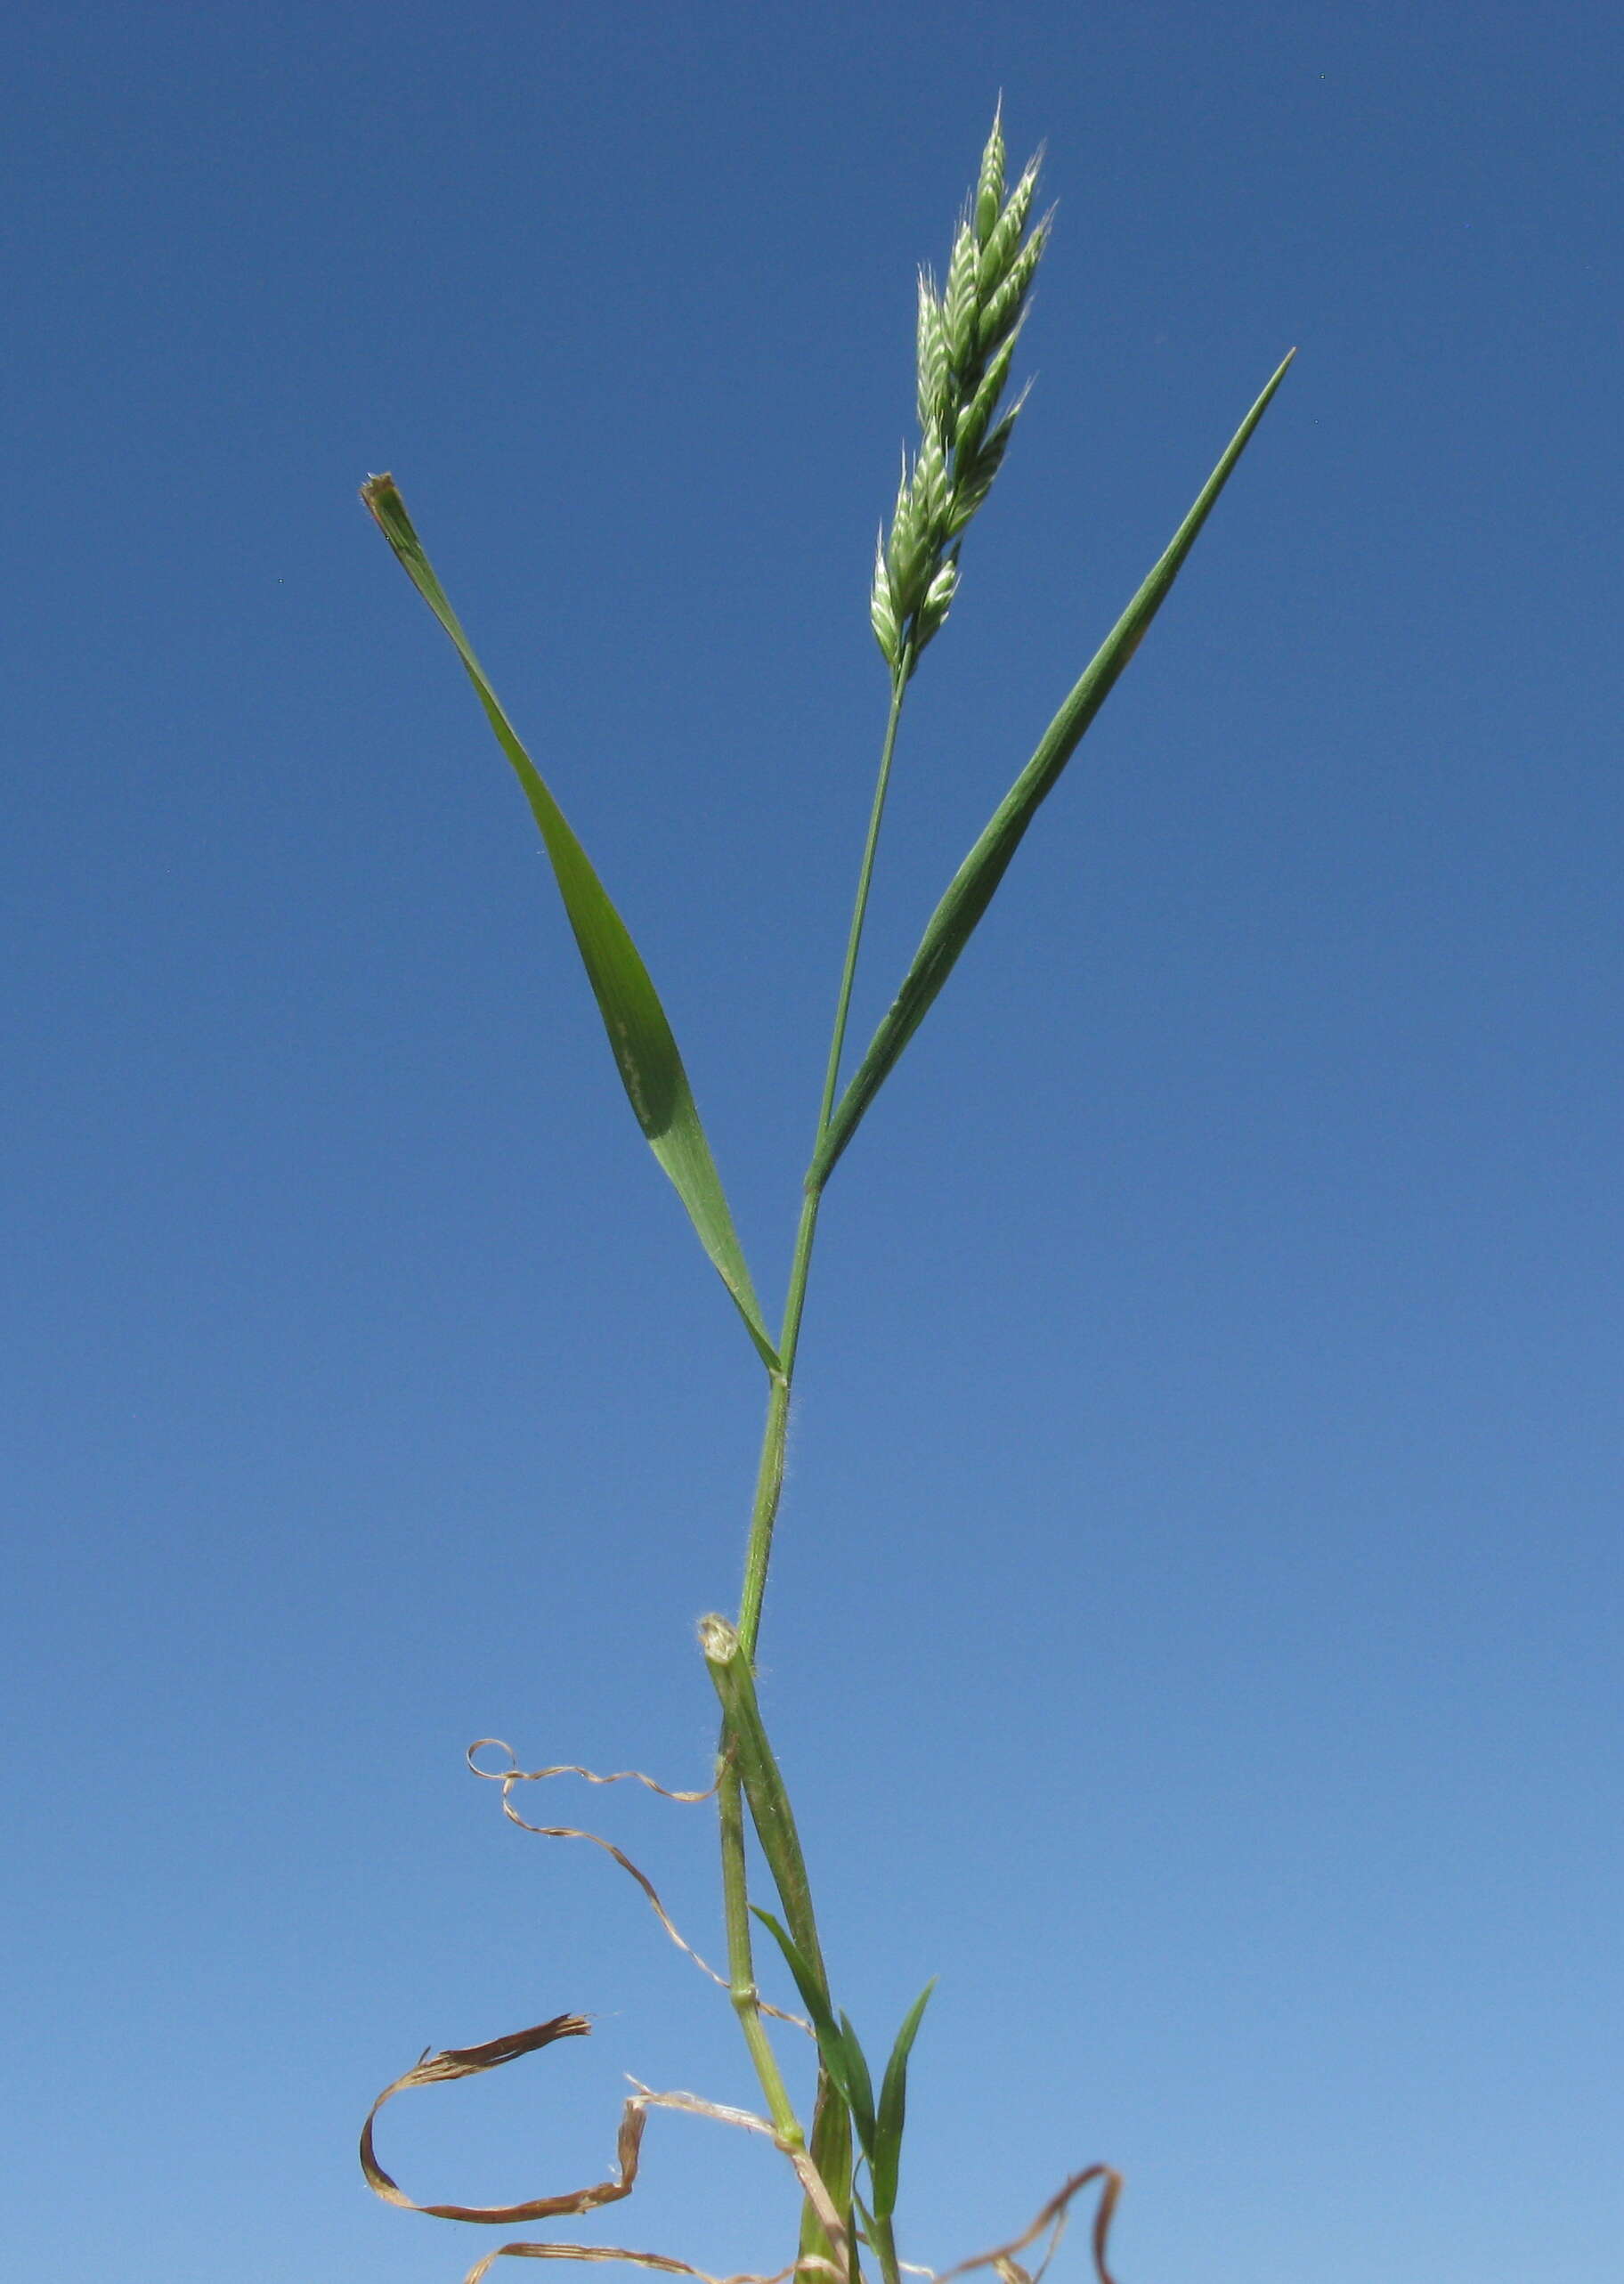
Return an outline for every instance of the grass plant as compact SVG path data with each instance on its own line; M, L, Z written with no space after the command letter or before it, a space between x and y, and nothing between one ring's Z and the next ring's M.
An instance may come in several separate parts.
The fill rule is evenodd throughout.
M896 2034L879 2078L849 2018L835 2005L792 1803L757 1701L753 1668L784 1480L786 1431L820 1212L829 1179L969 942L1041 806L1148 630L1288 367L1288 355L1253 404L1184 519L1069 694L941 897L883 1019L842 1085L849 1015L906 692L958 597L964 538L995 486L1025 399L1005 400L1052 220L1034 211L1040 162L1035 157L1010 185L1001 118L995 118L940 281L922 271L917 295L917 436L876 546L869 614L889 685L886 718L777 1330L761 1309L671 1028L639 953L557 801L514 729L438 581L391 475L369 478L361 498L455 648L538 825L632 1111L727 1292L765 1376L765 1419L736 1617L707 1616L699 1640L721 1714L716 1780L710 1791L666 1797L716 1800L727 1971L705 1969L727 1992L758 2080L765 2115L637 2086L622 2110L614 2178L504 2207L415 2205L379 2166L373 2142L377 2110L397 2093L491 2069L589 2027L569 2014L483 2045L429 2055L380 2094L362 2134L361 2166L374 2191L397 2205L444 2218L499 2227L582 2214L629 2195L649 2110L693 2109L769 2141L793 2169L802 2212L795 2258L778 2272L902 2284L897 2225L910 2056L933 1987L928 1983ZM1075 2195L1096 2188L1092 2260L1108 2284L1108 2235L1120 2181L1108 2166L1092 2164L1060 2187L1023 2234L937 2277L991 2266L1006 2284L1029 2284L1018 2256L1042 2239L1052 2253ZM513 1804L516 1785L569 1773L600 1784L649 1777L487 1764L484 1739L469 1754L476 1774L500 1783L506 1812L526 1829L594 1841L640 1883L671 1939L690 1953L646 1875L610 1842L572 1827L528 1825ZM469 2284L502 2257L616 2260L699 2278L704 2272L670 2256L548 2239L508 2241L475 2264ZM765 2002L758 1983L759 1929L800 1998L804 2019ZM752 1900L747 1825L758 1840L777 1910ZM808 2069L786 2071L767 2018L790 2026Z

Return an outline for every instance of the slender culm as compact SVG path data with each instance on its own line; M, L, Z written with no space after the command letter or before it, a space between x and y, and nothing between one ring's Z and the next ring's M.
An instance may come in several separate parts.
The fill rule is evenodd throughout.
M727 1973L710 1968L673 1924L652 1882L617 1847L573 1827L527 1825L510 1804L513 1785L564 1775L613 1784L582 1768L473 1768L499 1782L512 1821L553 1837L592 1840L639 1884L668 1935L723 1988L736 2015L766 2115L639 2086L622 2108L614 2178L507 2207L415 2205L377 2162L373 2126L381 2105L404 2089L459 2079L589 2031L588 2019L572 2013L483 2044L426 2056L380 2095L361 2134L365 2178L390 2203L446 2218L509 2224L588 2213L630 2194L649 2110L682 2109L765 2137L790 2166L801 2206L795 2270L838 2284L865 2284L865 2256L884 2284L903 2284L896 2225L910 2057L933 1985L928 1983L896 2033L877 2094L867 2052L834 1995L836 1982L782 1762L771 1741L754 1668L784 1475L785 1441L821 1208L830 1175L943 988L1013 862L1020 841L1150 626L1286 372L1282 362L1228 446L1181 524L1069 694L945 891L880 1024L842 1087L848 1026L906 695L924 652L946 625L959 592L964 539L1002 469L1025 399L1008 394L1052 221L1033 215L1040 160L1034 157L1009 187L1001 107L950 239L942 283L922 270L914 297L916 435L876 544L869 600L871 627L888 670L887 703L776 1333L763 1313L670 1025L630 934L477 660L389 475L369 478L362 500L452 646L539 830L630 1108L727 1294L766 1380L766 1410L736 1619L706 1617L699 1640L721 1718L715 1776ZM1097 2278L1111 2284L1106 2246L1120 2178L1098 2162L1070 2176L1021 2236L957 2266L1023 2279L1016 2256L1043 2236L1052 2251L1073 2200L1087 2187L1098 2191L1092 2245ZM612 2258L715 2281L671 2256L562 2244L509 2242L475 2264L467 2284L503 2256ZM806 2010L805 2020L765 2000L756 1979L755 1929ZM775 2019L810 2036L799 2095L770 2025ZM775 1911L752 1898L751 1831Z

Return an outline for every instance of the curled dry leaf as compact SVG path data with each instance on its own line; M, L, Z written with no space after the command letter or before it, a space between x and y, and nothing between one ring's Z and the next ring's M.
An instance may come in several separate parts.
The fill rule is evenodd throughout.
M483 2257L466 2276L462 2284L479 2284L497 2260L505 2257L570 2260L580 2262L621 2262L697 2280L695 2284L784 2284L797 2273L813 2270L833 2275L833 2264L818 2256L807 2256L768 2276L748 2272L720 2279L674 2257L621 2247L577 2246L520 2240L501 2247Z
M702 1791L681 1791L665 1787L642 1771L622 1770L602 1775L579 1764L560 1764L532 1771L520 1770L512 1746L505 1740L490 1736L476 1739L467 1749L466 1760L472 1773L482 1779L501 1783L505 1792L514 1783L542 1782L560 1776L572 1775L594 1785L612 1785L629 1781L637 1783L661 1797L680 1803L698 1804L715 1797L717 1782ZM510 1765L505 1768L485 1768L474 1757L487 1748L499 1750L508 1754Z
M450 2220L500 2224L586 2212L629 2195L636 2178L639 2144L646 2122L641 2103L628 2101L623 2109L617 2146L620 2182L606 2181L586 2189L500 2207L470 2207L451 2204L422 2204L407 2196L376 2160L374 2124L383 2106L401 2091L457 2080L497 2068L564 2037L589 2035L590 2024L580 2015L564 2014L540 2024L472 2047L426 2055L379 2093L368 2115L360 2142L361 2165L369 2184L380 2198L402 2208Z
M601 1775L576 1764L562 1764L533 1771L519 1769L511 1747L504 1740L488 1737L476 1740L467 1751L467 1766L477 1777L501 1784L503 1813L520 1829L546 1838L586 1841L611 1857L640 1887L670 1939L719 1988L728 1989L727 1979L710 1966L677 1929L651 1880L618 1846L599 1835L581 1828L539 1826L522 1817L512 1803L512 1789L516 1784L540 1782L561 1776L573 1776L600 1786L633 1780L663 1798L681 1803L699 1803L714 1797L716 1784L699 1792L668 1789L640 1771L627 1770ZM507 1752L512 1765L505 1768L483 1768L474 1757L487 1747ZM800 2016L761 2001L761 2010L811 2035L810 2026Z
M714 2103L685 2092L657 2093L638 2085L638 2095L649 2104L698 2115L767 2137L788 2159L809 2203L826 2232L838 2257L843 2258L846 2247L847 2229L829 2190L807 2150L789 2144L767 2118L740 2109ZM804 2256L796 2267L825 2267L830 2264L818 2256ZM844 2274L843 2267L835 2267L833 2273Z
M360 2159L368 2183L381 2199L403 2209L458 2222L499 2225L586 2214L629 2196L636 2183L647 2110L656 2107L687 2112L764 2135L786 2157L830 2236L837 2261L809 2254L771 2276L752 2274L720 2279L674 2256L618 2247L518 2241L499 2247L469 2270L464 2284L478 2284L496 2260L506 2257L625 2263L695 2279L697 2284L781 2284L799 2272L816 2272L838 2280L846 2275L845 2232L829 2190L804 2150L788 2147L767 2118L685 2093L657 2093L632 2080L636 2092L623 2102L617 2140L618 2180L607 2180L582 2189L506 2206L477 2207L445 2203L422 2204L407 2196L377 2161L374 2140L375 2121L383 2106L402 2090L453 2081L495 2069L562 2038L589 2035L590 2024L581 2016L567 2014L475 2046L427 2054L380 2093L368 2115L361 2137Z
M1093 2164L1070 2177L1043 2207L1026 2230L1013 2240L934 2273L934 2284L949 2284L949 2280L990 2266L1005 2284L1028 2284L1027 2273L1014 2258L1046 2231L1052 2232L1035 2277L1041 2279L1064 2230L1072 2199L1086 2186L1097 2181L1101 2183L1092 2237L1093 2258L1100 2284L1116 2284L1106 2259L1109 2230L1123 2184L1122 2175L1108 2165Z
M590 2024L581 2015L564 2014L470 2048L430 2052L379 2093L368 2115L360 2140L361 2164L368 2183L380 2198L400 2208L444 2219L484 2225L500 2225L585 2214L629 2197L635 2186L647 2110L661 2108L698 2116L760 2135L785 2156L829 2239L834 2259L810 2253L770 2276L751 2274L721 2279L673 2256L624 2248L519 2241L499 2247L470 2269L463 2284L477 2284L496 2260L505 2257L621 2262L694 2278L697 2284L781 2284L799 2272L842 2278L849 2272L846 2231L830 2190L805 2150L790 2146L766 2117L683 2092L657 2093L637 2082L622 2107L615 2151L619 2179L506 2206L478 2207L412 2200L377 2161L374 2124L383 2106L401 2091L452 2081L498 2068L563 2038L589 2035ZM1120 2174L1097 2163L1070 2177L1016 2239L938 2272L906 2267L938 2284L989 2266L1003 2284L1037 2284L1056 2248L1075 2196L1094 2181L1102 2184L1092 2237L1099 2284L1115 2284L1106 2256L1109 2228L1123 2182ZM1019 2265L1015 2256L1048 2231L1051 2238L1035 2280Z

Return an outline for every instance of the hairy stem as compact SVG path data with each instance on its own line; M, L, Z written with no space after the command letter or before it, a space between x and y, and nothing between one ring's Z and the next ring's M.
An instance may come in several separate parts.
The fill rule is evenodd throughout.
M743 1796L737 1772L729 1759L719 1787L719 1809L721 1825L724 1899L728 1946L729 1993L775 2127L786 2148L804 2148L804 2138L762 2020L753 1970L746 1883Z

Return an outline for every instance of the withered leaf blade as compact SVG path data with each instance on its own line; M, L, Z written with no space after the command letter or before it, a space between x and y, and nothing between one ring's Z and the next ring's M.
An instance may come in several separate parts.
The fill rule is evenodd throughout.
M561 1776L574 1776L599 1787L633 1781L670 1801L692 1804L711 1800L717 1790L716 1781L703 1791L678 1791L663 1786L641 1771L627 1770L601 1775L578 1764L560 1764L537 1770L522 1770L505 1740L489 1737L475 1740L465 1757L474 1776L501 1785L503 1814L519 1829L543 1838L587 1841L607 1855L639 1886L670 1939L718 1987L728 1989L727 1980L709 1963L678 1930L651 1879L622 1849L602 1835L582 1828L540 1825L522 1817L512 1803L512 1788L519 1783L541 1783ZM810 2026L800 2017L761 2000L760 2010L810 2035ZM505 1768L485 1768L475 1756L485 1747L498 1748L508 1753L510 1765Z
M590 2025L581 2016L568 2015L472 2047L427 2054L385 2091L372 2107L361 2136L361 2163L369 2183L381 2198L404 2209L459 2222L501 2224L586 2212L630 2195L637 2178L639 2148L650 2108L687 2112L764 2137L786 2158L829 2234L833 2257L805 2252L791 2265L768 2275L746 2272L721 2279L672 2256L616 2247L519 2240L498 2247L469 2270L463 2284L479 2284L497 2260L508 2257L623 2263L696 2280L694 2284L784 2284L797 2272L818 2276L831 2284L847 2284L850 2265L848 2233L829 2190L806 2150L785 2142L767 2118L682 2092L660 2093L633 2079L634 2093L622 2107L617 2151L621 2179L563 2195L502 2207L417 2203L378 2166L373 2146L373 2125L379 2109L394 2093L410 2086L443 2083L502 2065L558 2038L588 2034Z
M805 2257L769 2275L745 2272L721 2279L673 2256L625 2248L520 2240L502 2246L483 2258L466 2276L462 2284L480 2284L496 2261L504 2257L569 2260L584 2263L623 2263L696 2280L696 2284L784 2284L799 2272L811 2272L839 2280L840 2273L832 2262L817 2257Z
M1123 2176L1110 2166L1096 2162L1070 2177L1036 2215L1027 2229L1014 2240L935 2272L931 2284L950 2284L950 2280L991 2266L1001 2277L1011 2270L1020 2274L1015 2257L1047 2231L1054 2231L1036 2277L1041 2278L1066 2221L1071 2202L1082 2189L1097 2181L1100 2185L1092 2236L1092 2249L1099 2284L1116 2284L1107 2261L1109 2230L1123 2185Z
M629 2196L636 2181L640 2144L646 2120L643 2104L630 2100L623 2107L617 2141L618 2181L608 2180L581 2190L494 2207L420 2202L409 2197L377 2161L374 2140L375 2121L383 2106L401 2091L452 2081L500 2067L560 2039L589 2035L589 2022L579 2015L567 2014L475 2046L428 2054L382 2092L369 2111L361 2135L360 2158L367 2182L380 2198L400 2208L463 2223L503 2225L585 2213Z

